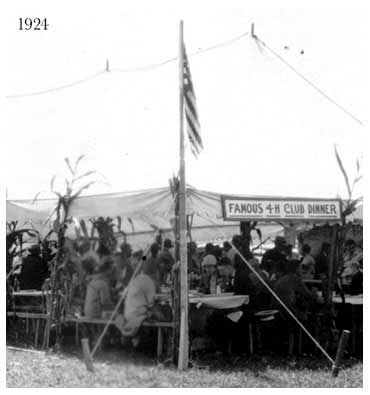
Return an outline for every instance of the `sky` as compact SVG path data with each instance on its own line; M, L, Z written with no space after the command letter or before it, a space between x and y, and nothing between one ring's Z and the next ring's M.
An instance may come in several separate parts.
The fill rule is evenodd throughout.
M179 155L179 112L178 65L176 61L151 70L131 72L121 71L161 62L177 56L179 20L184 19L184 37L188 53L216 45L250 31L253 22L257 36L329 96L363 122L362 126L322 96L249 35L232 43L189 57L199 114L204 150L196 160L187 146L186 159L186 182L197 188L231 194L315 197L346 197L345 184L334 155L335 143L352 181L359 158L363 175L364 151L367 143L368 107L368 24L363 2L325 2L324 6L312 1L290 2L204 1L169 2L129 1L50 2L34 0L8 2L6 24L6 84L4 105L6 117L5 137L1 159L8 199L32 198L40 191L43 197L50 197L50 179L57 174L56 190L64 190L63 178L68 174L63 158L76 159L81 153L85 155L79 171L95 170L97 183L84 194L107 193L166 186L170 177L178 171ZM46 17L49 25L48 31L19 31L19 17ZM104 70L107 58L111 70L81 84L43 94L18 97L11 96L47 90L92 76ZM363 195L364 187L361 180L356 186L355 196Z

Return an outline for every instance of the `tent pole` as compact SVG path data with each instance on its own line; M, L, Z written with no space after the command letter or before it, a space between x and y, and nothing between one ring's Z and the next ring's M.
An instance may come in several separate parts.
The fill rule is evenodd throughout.
M184 60L183 55L183 22L181 19L179 30L179 106L180 138L180 161L179 206L179 222L180 244L180 336L179 347L178 370L186 370L188 366L188 286L187 261L186 228L186 193L185 170L185 158L184 135L184 108L183 85Z
M331 230L331 241L330 243L331 245L329 257L328 277L327 292L327 298L326 302L331 304L332 299L332 295L334 287L334 282L336 277L335 274L334 270L337 266L336 261L335 263L336 258L336 254L338 241L338 230L337 225L334 225Z

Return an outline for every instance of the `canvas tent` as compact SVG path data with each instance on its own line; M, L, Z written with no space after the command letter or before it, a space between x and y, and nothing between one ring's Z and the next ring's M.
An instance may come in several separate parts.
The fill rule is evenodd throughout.
M84 219L87 223L90 218L107 217L115 218L120 215L122 221L122 229L127 235L129 240L134 246L142 247L152 241L154 233L160 229L164 235L173 238L174 198L168 187L98 195L83 196L76 199L71 206L71 216L79 220ZM201 243L209 241L220 241L226 238L231 238L233 234L239 233L239 222L224 221L221 204L221 194L197 189L187 186L187 213L192 216L191 234L193 239ZM8 200L6 208L7 221L18 221L18 227L31 226L45 234L52 228L53 219L55 215L56 199L39 199L35 201L31 199L24 200ZM283 232L283 228L276 224L261 224L263 238L271 237L272 239ZM353 215L350 219L362 222L362 205ZM75 234L74 229L69 229L68 234L72 238Z
M115 218L120 215L122 221L122 230L127 234L129 242L138 247L142 247L153 240L154 233L160 229L164 235L173 238L174 198L169 188L164 187L137 191L85 196L79 197L73 202L70 212L71 216L79 220L83 219L87 222L90 218L105 217ZM196 189L192 187L187 187L187 212L190 217L192 239L201 243L209 241L221 241L225 238L231 238L233 234L239 233L239 222L223 221L220 194ZM19 226L31 226L45 234L52 228L53 219L55 215L56 199L39 199L35 201L29 199L25 200L7 200L7 221L18 221ZM284 230L280 225L269 225L265 224L262 231L264 238L273 237ZM73 237L75 233L73 229L69 229L68 235Z

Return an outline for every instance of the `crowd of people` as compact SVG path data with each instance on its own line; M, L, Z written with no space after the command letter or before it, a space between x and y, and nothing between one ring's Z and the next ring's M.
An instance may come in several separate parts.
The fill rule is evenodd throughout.
M179 263L175 255L174 243L169 239L162 241L158 239L147 251L133 251L129 243L123 243L118 250L113 252L101 244L95 251L89 241L77 242L68 240L64 248L64 260L57 273L56 279L65 291L65 306L69 313L92 319L108 316L125 291L124 305L116 321L118 327L123 335L135 337L143 321L151 317L170 320L170 312L156 308L155 295L171 292ZM244 316L248 318L248 312L274 308L280 310L283 316L287 314L268 288L272 289L290 310L298 317L303 317L310 305L318 299L318 294L305 286L305 280L319 279L325 282L328 275L330 244L323 243L319 254L314 259L309 244L303 244L299 253L295 253L284 237L279 236L275 238L274 247L266 251L260 259L251 253L249 247L240 235L235 235L230 242L226 240L222 246L207 243L204 248L200 248L193 242L188 243L188 269L190 290L202 294L231 293L241 295L249 295L249 304L244 309ZM18 288L23 289L39 289L50 286L50 273L38 247L30 247L30 253L24 260L18 279ZM357 291L362 290L362 256L351 239L346 244L344 265L339 275L347 289L354 283Z

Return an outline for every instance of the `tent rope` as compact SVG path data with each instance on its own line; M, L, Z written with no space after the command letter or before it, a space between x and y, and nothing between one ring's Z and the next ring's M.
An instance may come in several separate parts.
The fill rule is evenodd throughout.
M115 314L116 315L121 304L124 300L127 294L130 285L138 273L142 266L143 260L141 260L141 261L137 266L128 284L124 290L123 291L120 298L117 303L111 315L97 341L91 353L91 357L92 359L99 346L109 327L115 318ZM149 246L148 245L144 251L143 257L147 254L149 250Z
M320 350L326 358L330 361L332 365L335 365L335 362L329 355L326 351L298 319L294 314L284 303L279 297L272 289L263 279L259 274L245 258L235 246L231 241L230 244L235 251L252 272L253 272L266 288L283 307L294 320L307 335ZM210 222L216 225L216 228L221 235L226 239L227 237L217 225L215 222L208 218Z

